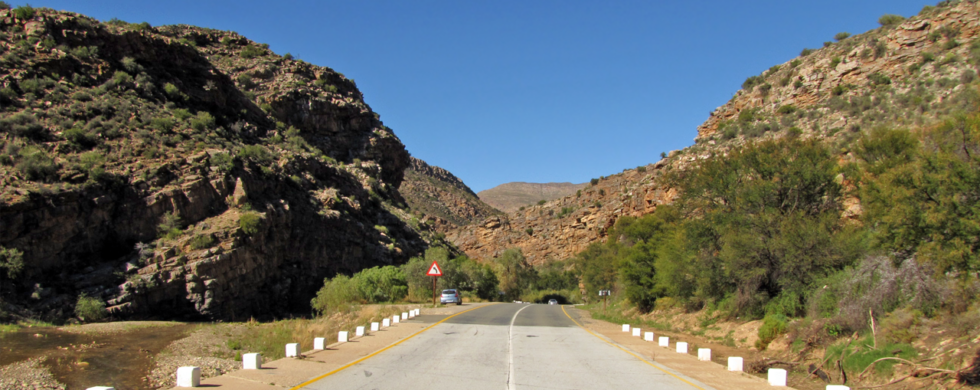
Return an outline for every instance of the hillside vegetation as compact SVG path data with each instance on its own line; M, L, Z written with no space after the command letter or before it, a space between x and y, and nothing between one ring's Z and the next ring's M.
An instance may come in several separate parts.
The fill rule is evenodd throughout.
M226 319L309 313L309 301L326 277L379 265L398 264L423 251L434 234L426 225L413 224L398 188L411 161L401 142L368 106L352 80L333 70L276 53L236 33L182 25L157 27L114 20L103 22L73 13L23 6L0 11L0 183L0 250L0 321L5 315L39 317L59 322L71 316L79 295L104 303L113 317L146 316Z

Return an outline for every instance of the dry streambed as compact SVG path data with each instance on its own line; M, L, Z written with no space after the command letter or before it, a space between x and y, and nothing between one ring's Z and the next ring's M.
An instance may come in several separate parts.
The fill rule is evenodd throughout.
M240 368L240 354L247 352L259 352L269 360L283 356L286 342L300 342L302 350L311 350L313 338L336 334L339 330L365 324L407 309L401 306L369 305L349 313L314 319L298 319L261 323L254 321L242 323L188 323L155 321L135 322L117 322L61 327L25 327L12 332L0 333L0 389L49 389L84 388L95 386L113 386L119 390L174 387L176 368L190 365L200 367L204 378L220 375Z

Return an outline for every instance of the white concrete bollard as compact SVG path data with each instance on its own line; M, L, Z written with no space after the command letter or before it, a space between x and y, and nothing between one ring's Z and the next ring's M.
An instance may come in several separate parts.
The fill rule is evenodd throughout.
M400 317L398 315L394 315L392 318L393 325L394 324L398 324L400 321Z
M707 348L699 348L698 351L698 360L701 361L711 361L711 350Z
M410 318L410 319L415 317L415 310L412 310L408 312L408 318Z
M654 333L652 332L645 332L644 335L644 340L650 342L654 341Z
M842 385L827 385L826 388L826 390L850 390L850 387Z
M631 328L629 324L623 324L622 327L622 331L625 332L629 332Z
M662 347L668 347L669 345L669 337L661 336L658 339L658 345Z
M787 382L787 372L785 369L771 368L768 371L768 381L771 386L778 386L785 387Z
M338 342L348 342L349 340L349 332L347 331L339 331L338 336Z
M325 348L325 338L322 337L318 337L314 339L314 350L324 350Z
M387 318L386 318L382 320L382 327L390 327L391 325L391 319Z
M743 371L743 357L728 357L728 371L735 371L739 372Z
M199 367L187 366L177 368L176 378L177 376L176 387L196 387L200 386L201 372Z
M633 328L632 331L632 336L636 337L640 337L642 333L640 328Z
M261 369L262 361L262 356L258 353L247 353L242 355L243 369Z
M298 357L299 353L299 344L297 343L287 343L285 347L285 357Z
M380 324L377 322L372 322L370 327L370 331L372 332L376 332L379 331L380 327Z
M415 309L416 315L417 316L418 316L422 313L420 313L420 309Z
M363 326L357 326L355 332L355 336L359 337L364 336L365 332L365 327Z
M401 319L403 320L407 320L408 318L408 313L406 312L402 312L401 315Z
M688 353L688 343L686 342L677 342L676 345L676 352L681 353Z

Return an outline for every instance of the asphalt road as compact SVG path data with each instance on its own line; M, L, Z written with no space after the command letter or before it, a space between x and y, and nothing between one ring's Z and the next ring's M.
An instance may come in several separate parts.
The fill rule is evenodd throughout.
M580 328L556 305L497 304L484 307L458 315L375 356L304 387L304 389L506 389L662 389L667 390L712 389L654 363L633 356ZM418 320L435 322L442 318L422 318Z

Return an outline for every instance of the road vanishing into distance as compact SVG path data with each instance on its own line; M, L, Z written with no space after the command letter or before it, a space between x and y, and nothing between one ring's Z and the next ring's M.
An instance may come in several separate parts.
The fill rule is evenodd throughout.
M418 335L365 360L302 387L306 389L482 389L663 389L668 390L713 389L649 360L643 360L598 337L578 326L565 312L570 310L557 305L523 304L508 303L484 306L454 316ZM443 320L445 316L423 316L416 319L433 323Z

